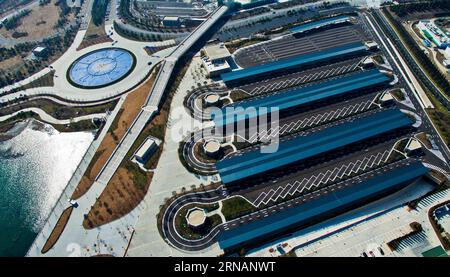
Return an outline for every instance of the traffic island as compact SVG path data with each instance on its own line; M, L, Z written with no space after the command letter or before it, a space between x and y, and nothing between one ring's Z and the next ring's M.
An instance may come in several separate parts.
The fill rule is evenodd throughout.
M175 218L175 226L176 230L180 236L186 239L191 240L195 240L200 239L204 237L210 233L215 227L223 223L221 218L219 214L215 213L219 208L219 203L207 204L201 204L195 203L193 204L189 204L183 207L176 213Z

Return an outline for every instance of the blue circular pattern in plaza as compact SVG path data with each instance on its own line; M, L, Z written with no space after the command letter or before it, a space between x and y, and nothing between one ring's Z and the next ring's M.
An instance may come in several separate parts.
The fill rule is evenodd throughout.
M135 56L130 52L124 49L118 48L109 48L105 49L102 49L91 52L84 55L75 61L71 66L68 72L68 80L75 86L83 88L98 88L107 86L120 81L128 75L133 69L136 63Z

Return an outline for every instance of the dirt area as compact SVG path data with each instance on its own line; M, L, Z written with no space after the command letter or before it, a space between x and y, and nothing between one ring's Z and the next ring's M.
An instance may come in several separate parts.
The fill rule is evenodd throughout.
M261 38L256 38L252 39L240 39L236 40L226 43L226 46L230 53L232 54L237 50L241 48L255 44L261 42L266 41L269 39Z
M107 35L105 31L105 26L106 25L102 24L98 26L93 23L92 19L90 22L84 38L83 39L83 40L77 49L78 50L79 50L83 49L92 45L108 42L112 42L113 40L108 36Z
M148 136L153 136L162 140L165 132L165 128L168 117L168 110L162 109L160 113L153 119L151 123L146 126L125 157L119 168L93 206L83 222L83 226L87 229L91 229L113 221L131 212L144 199L149 187L153 176L153 172L145 172L137 165L129 160L131 156ZM151 158L153 166L156 166L163 149L163 144L161 144L156 152Z
M137 207L144 198L150 185L153 176L153 172L145 172L136 164L130 161L132 155L148 136L153 136L163 141L169 115L170 105L173 95L189 65L186 65L177 76L158 114L144 129L138 137L124 158L119 168L116 172L83 221L83 226L87 229L94 228L118 219L127 214ZM147 163L146 167L155 167L159 159L164 143L162 142L157 151Z
M65 227L67 223L68 222L73 209L73 207L69 207L62 213L55 227L48 238L41 251L43 254L49 251L54 245L57 241L64 230Z
M134 90L130 92L122 106L120 111L107 134L103 140L77 188L72 195L72 199L78 199L87 192L93 183L96 177L107 160L110 156L117 145L126 132L137 115L145 101L148 94L153 84L156 74L154 72L147 81L146 81Z
M2 61L0 61L0 68L10 68L22 62L22 58L20 56L16 56Z
M443 76L450 82L450 75L448 72L449 69L443 66L443 62L446 58L444 56L440 51L436 51L434 61L438 66L437 66L439 70L440 70Z
M78 51L93 45L109 42L110 42L114 41L109 37L105 36L101 36L101 37L92 38L84 40L82 42L77 49Z
M0 29L0 34L7 38L13 38L13 32L27 33L27 36L21 37L16 40L21 41L38 40L50 35L55 32L55 26L59 18L60 12L59 7L55 5L56 0L52 0L51 3L44 6L37 6L32 8L31 13L25 17L21 20L21 24L16 28L8 31L4 28ZM73 18L69 18L69 22L70 20Z
M90 229L96 226L99 226L108 222L112 221L125 215L135 207L134 203L138 203L142 200L146 193L148 188L148 184L144 189L138 189L133 182L133 174L129 172L124 168L119 168L115 175L113 177L108 185L102 193L83 222L83 226L87 229ZM147 175L147 183L150 184L152 177L152 172Z
M422 132L418 134L415 137L424 145L425 145L426 148L431 149L432 147L432 146L428 138L427 137L426 133Z

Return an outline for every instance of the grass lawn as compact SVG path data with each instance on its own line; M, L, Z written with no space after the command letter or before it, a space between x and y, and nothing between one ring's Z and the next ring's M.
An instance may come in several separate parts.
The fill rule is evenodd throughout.
M178 233L184 237L190 239L199 239L210 232L214 227L222 223L221 217L216 214L206 218L205 225L201 229L197 230L192 229L188 224L186 218L187 212L191 209L195 207L202 208L207 212L213 211L218 209L219 207L218 203L210 204L197 204L189 204L185 206L177 212L175 219L175 227Z
M401 90L397 88L398 89L391 90L390 92L398 101L402 101L406 99L404 94Z
M86 31L86 33L82 41L77 50L81 50L82 49L88 47L92 45L108 42L112 42L113 41L107 34L105 30L105 26L104 22L98 26L93 23L93 20L91 20Z
M233 197L223 201L222 212L226 219L228 221L256 211L256 208L246 200L240 197Z
M428 93L429 98L435 107L435 109L426 109L426 110L430 117L433 122L437 128L440 134L443 138L447 146L449 146L450 144L450 112L449 112L441 105L439 101L436 100L433 95L429 94Z
M93 20L91 20L86 31L84 39L97 38L95 37L105 36L107 35L105 31L105 25L103 22L102 24L97 26L97 25L94 24Z

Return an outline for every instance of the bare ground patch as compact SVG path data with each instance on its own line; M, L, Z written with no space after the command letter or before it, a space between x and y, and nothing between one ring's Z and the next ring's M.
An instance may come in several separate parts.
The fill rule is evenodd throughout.
M160 113L153 119L151 123L146 126L125 157L120 166L110 181L89 212L85 217L82 225L87 229L91 229L100 226L118 219L127 214L137 207L144 198L147 192L153 177L153 172L145 172L137 165L130 161L130 157L148 136L154 136L160 139L163 139L166 124L168 117L168 109L162 109ZM155 154L148 161L150 167L155 167L162 152L163 144L161 144Z
M11 30L7 30L3 27L0 31L0 34L7 38L14 38L12 33L16 32L27 33L27 35L21 38L17 38L18 41L39 40L52 34L55 32L55 26L58 20L60 15L60 11L59 7L55 5L56 0L52 0L49 4L42 6L36 6L31 9L31 13L22 19L21 20L21 24L16 28Z
M41 251L43 254L49 251L54 245L57 241L64 230L65 227L70 218L71 212L72 214L73 207L68 207L70 208L65 209L58 220L56 225L48 238Z
M88 28L82 42L81 43L77 49L78 50L80 50L96 44L99 44L107 42L111 42L113 41L107 34L105 30L105 24L98 25L98 26L93 23L93 20L91 20L88 26Z
M163 141L169 115L171 100L189 65L185 65L177 76L158 114L144 129L138 137L126 155L121 164L104 190L83 220L83 226L87 229L94 228L106 224L122 217L130 212L139 205L144 198L147 192L153 177L153 172L144 171L137 165L130 160L131 156L148 136L153 136ZM159 147L158 151L150 158L146 165L146 168L155 168L158 162L164 146L164 141Z
M150 91L155 79L156 73L154 72L147 81L146 81L130 93L127 97L107 134L104 138L83 177L80 183L72 195L72 199L78 199L87 192L95 180L101 169L113 152L115 148L126 132L139 112L145 101L147 96Z

